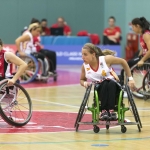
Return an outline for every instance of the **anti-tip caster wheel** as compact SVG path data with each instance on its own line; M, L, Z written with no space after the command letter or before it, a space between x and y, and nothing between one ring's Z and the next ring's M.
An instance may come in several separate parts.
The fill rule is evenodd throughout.
M124 133L128 130L127 129L125 126L121 126L121 132Z
M100 128L97 126L94 126L93 130L96 134L97 133L100 131Z
M108 130L109 129L109 125L106 125L106 129Z
M144 95L143 98L145 101L149 99L150 97L150 96Z

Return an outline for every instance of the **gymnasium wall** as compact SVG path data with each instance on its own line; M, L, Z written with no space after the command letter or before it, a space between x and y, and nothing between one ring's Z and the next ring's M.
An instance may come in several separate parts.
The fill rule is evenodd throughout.
M116 24L120 26L122 30L122 35L123 39L122 44L122 48L123 50L126 42L126 33L129 31L128 24L134 17L146 16L145 17L150 20L149 12L150 0L93 0L0 0L0 7L1 5L0 14L0 38L2 38L5 43L9 44L13 44L15 40L19 35L24 26L28 25L32 17L35 17L40 19L44 18L48 18L48 26L56 22L57 17L64 16L68 24L71 26L73 34L74 36L79 31L84 29L89 31L91 33L98 33L102 38L102 32L105 26L107 28L108 21L108 17L112 15L115 16L117 21ZM121 53L124 54L124 51Z
M56 20L59 16L63 16L71 27L74 36L77 32L84 29L89 31L91 33L96 33L101 34L104 27L104 7L103 9L104 4L104 0L0 0L0 21L1 19L0 26L0 38L2 38L5 43L13 44L15 40L20 34L24 26L28 25L32 17L35 17L40 19L45 18L47 18L49 26L54 23L56 22Z

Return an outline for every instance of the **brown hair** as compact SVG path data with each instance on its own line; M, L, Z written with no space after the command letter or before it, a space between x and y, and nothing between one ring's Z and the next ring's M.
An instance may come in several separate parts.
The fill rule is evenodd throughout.
M104 55L113 55L113 57L116 53L117 52L107 49L106 49L102 51Z
M83 49L87 49L92 55L94 52L97 59L99 56L111 55L115 55L115 52L107 49L103 51L98 47L91 43L86 43L83 47Z
M1 39L0 40L0 46L3 46L3 43Z

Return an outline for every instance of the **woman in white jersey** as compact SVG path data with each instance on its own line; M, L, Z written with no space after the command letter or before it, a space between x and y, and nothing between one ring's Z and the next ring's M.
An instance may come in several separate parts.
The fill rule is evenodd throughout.
M39 57L43 62L43 67L45 71L45 65L44 60L45 56L41 54L36 51L36 48L34 44L33 38L39 36L41 31L41 28L39 24L37 23L32 23L34 24L30 24L29 28L18 38L16 39L16 43L17 49L20 55L21 56L25 56L26 54L30 54L34 56L34 57L38 59ZM43 73L42 76L46 76L48 75Z
M39 35L40 35L41 27L36 23L32 24L31 24L28 29L28 30L23 33L23 35L16 39L16 43L17 49L20 55L23 56L26 54L24 53L30 54L36 52L35 45L34 47L33 41L33 37L35 37Z
M99 98L101 99L101 108L102 112L100 118L102 120L112 119L116 119L116 113L114 113L115 102L117 89L117 84L113 81L117 80L117 76L115 76L112 67L111 69L111 65L115 64L119 64L122 65L126 73L129 78L129 88L130 86L131 90L135 90L135 86L133 78L131 75L130 69L127 63L124 59L118 58L111 55L109 55L105 56L101 50L101 49L90 43L88 43L84 45L82 49L82 58L84 62L82 66L82 68L80 82L81 85L87 88L90 84L90 82L87 82L87 78L88 79L92 81L96 81L101 82L101 83L98 89Z
M3 49L3 44L0 38L0 81L4 79L8 79L8 85L10 86L14 84L17 80L23 73L27 67L27 64L22 60L14 54L11 52L7 52L4 50ZM19 66L18 70L13 77L12 70L12 64L16 64L14 65Z

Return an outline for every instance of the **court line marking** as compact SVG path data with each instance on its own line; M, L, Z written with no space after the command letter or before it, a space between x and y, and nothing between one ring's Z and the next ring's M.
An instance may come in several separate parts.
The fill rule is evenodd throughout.
M76 106L67 104L52 102L43 100L40 100L36 98L30 98L34 101L36 101L48 103L57 105L70 107L77 108L81 107L80 106ZM140 111L150 111L150 108L137 108L139 112Z
M37 145L42 144L63 144L74 143L89 142L113 142L128 141L139 141L148 140L150 139L149 135L148 137L134 138L135 137L131 138L124 138L120 139L120 138L105 140L99 140L101 139L95 140L76 140L68 141L54 142L1 142L0 144L5 145L15 145L13 144L20 145L26 145L26 144L30 145L37 144Z
M41 100L34 98L30 98L34 101L36 101L48 103L57 105L70 107L77 108L79 108L79 106L70 105L66 104L53 102L42 100Z
M77 84L73 84L63 85L52 85L54 86L51 85L43 87L23 87L26 89L41 89L50 88L63 87L76 86L80 85L78 82ZM23 86L23 85L22 84L22 86Z

